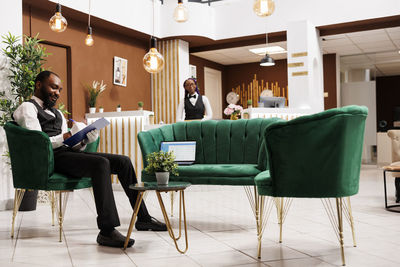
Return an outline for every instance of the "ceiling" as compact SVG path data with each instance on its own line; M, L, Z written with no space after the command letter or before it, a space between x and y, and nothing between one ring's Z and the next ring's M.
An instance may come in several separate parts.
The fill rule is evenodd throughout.
M341 59L341 69L344 70L369 68L376 71L375 76L385 76L400 75L400 27L389 28L332 35L328 35L321 37L321 45L324 54L337 53ZM224 65L229 65L259 62L263 56L255 55L248 49L264 47L265 45L261 45L255 45L215 50L196 52L190 54ZM286 59L286 53L270 55L276 60ZM280 42L270 43L269 46L273 46L278 45L286 49L286 40Z

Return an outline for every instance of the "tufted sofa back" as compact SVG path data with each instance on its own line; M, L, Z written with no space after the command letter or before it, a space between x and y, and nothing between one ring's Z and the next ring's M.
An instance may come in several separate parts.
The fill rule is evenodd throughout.
M267 126L280 119L275 118L265 119L240 120L216 120L200 121L180 122L147 131L138 133L138 138L143 157L144 166L147 166L146 156L151 153L159 150L162 141L196 141L196 164L258 164L261 169L265 169L266 159L266 155L265 151L259 151L266 146L262 144L264 136L264 131Z

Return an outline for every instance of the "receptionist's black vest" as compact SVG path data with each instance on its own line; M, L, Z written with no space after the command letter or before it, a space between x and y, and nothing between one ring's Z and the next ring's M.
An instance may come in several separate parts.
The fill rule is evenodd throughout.
M197 96L198 98L196 102L195 106L193 106L189 99L188 95L185 96L184 104L185 112L185 120L203 119L205 113L205 109L202 97L199 93Z
M32 99L27 102L29 102L33 103L36 107L38 111L38 115L37 116L43 132L44 132L50 137L58 135L62 133L62 119L60 113L54 108L49 108L49 110L56 116L54 117L44 111L42 107L35 101Z

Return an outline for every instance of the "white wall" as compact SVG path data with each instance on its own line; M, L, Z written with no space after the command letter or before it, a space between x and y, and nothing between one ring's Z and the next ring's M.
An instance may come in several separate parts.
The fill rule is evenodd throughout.
M364 141L363 162L367 163L371 162L371 152L372 146L376 145L376 135L377 131L376 126L376 81L369 81L367 82L350 82L341 84L341 93L342 97L341 100L342 106L353 105L363 105L368 107L368 116L366 120L365 134Z
M156 0L156 36L163 38L168 36L191 35L204 36L216 40L265 33L267 25L269 32L285 31L289 21L309 20L316 26L326 25L396 15L400 14L400 0L382 0L378 2L374 0L340 0L332 1L310 0L303 1L285 0L275 0L275 11L270 17L262 18L255 15L252 9L253 0L224 1L224 3L215 3L210 6L206 4L188 3L184 0L185 5L189 8L189 22L181 24L174 22L172 18L172 13L178 1L173 0L164 0L164 5L160 5L160 1ZM92 11L93 15L129 28L137 30L152 35L152 0L92 0ZM88 12L88 1L76 0L60 0L61 4L86 13ZM55 3L59 0L50 0Z
M22 0L2 0L2 7L0 10L0 35L2 36L9 33L18 36L22 36ZM4 129L0 126L0 210L3 210L7 208L12 208L13 189L12 176L9 165L6 164L6 158L2 156L8 149ZM2 65L0 68L0 89L9 92L10 85L7 77L8 73L8 69ZM3 62L5 58L1 52L0 58L0 62ZM4 48L6 46L1 42L0 48Z

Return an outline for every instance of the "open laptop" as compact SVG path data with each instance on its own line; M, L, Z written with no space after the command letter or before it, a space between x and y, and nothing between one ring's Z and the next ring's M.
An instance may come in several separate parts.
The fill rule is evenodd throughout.
M173 151L175 156L175 162L179 165L190 165L194 163L195 162L196 150L196 141L172 141L168 142L161 142L161 145L160 150L167 152Z

